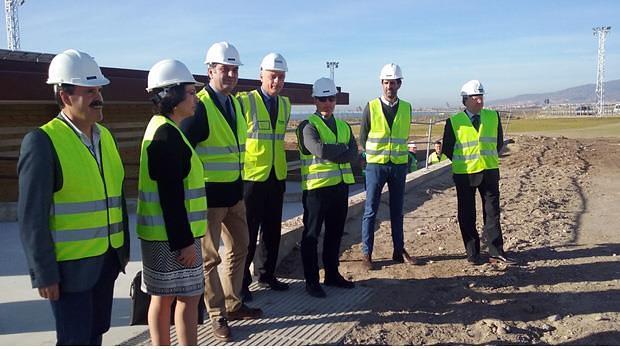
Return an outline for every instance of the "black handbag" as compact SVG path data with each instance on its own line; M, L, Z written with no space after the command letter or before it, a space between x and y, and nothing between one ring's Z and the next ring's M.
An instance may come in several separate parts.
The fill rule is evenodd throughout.
M148 313L151 297L141 290L142 276L142 271L138 271L133 280L130 287L130 296L132 300L132 305L130 319L130 325L148 325ZM204 314L206 307L203 296L198 303L198 324L204 324ZM171 306L171 325L174 325L174 315L176 303L176 299Z

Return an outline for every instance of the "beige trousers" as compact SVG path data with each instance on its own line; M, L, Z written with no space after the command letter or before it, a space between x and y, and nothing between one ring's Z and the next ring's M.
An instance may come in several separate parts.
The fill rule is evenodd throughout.
M232 207L217 207L208 209L208 223L207 232L202 241L202 249L205 278L205 301L210 318L215 319L226 316L227 312L238 310L242 303L240 295L244 273L245 260L248 252L249 236L246 219L245 201L241 200ZM221 239L223 241L224 249L222 257L218 252ZM221 275L217 267L222 262Z

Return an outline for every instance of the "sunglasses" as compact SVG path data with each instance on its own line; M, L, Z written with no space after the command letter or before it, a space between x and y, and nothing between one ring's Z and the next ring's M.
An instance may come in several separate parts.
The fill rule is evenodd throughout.
M336 96L330 96L326 97L316 97L320 102L324 102L328 101L332 102L336 101Z

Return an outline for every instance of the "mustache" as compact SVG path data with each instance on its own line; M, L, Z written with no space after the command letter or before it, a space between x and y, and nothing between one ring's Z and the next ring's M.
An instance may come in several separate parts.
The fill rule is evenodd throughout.
M88 106L93 107L99 107L104 105L103 101L94 101Z

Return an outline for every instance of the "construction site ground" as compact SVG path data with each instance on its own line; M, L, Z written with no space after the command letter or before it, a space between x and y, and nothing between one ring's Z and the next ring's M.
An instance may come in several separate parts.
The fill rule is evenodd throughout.
M295 248L279 263L278 276L291 283L291 290L285 294L266 290L257 291L253 305L262 307L266 315L262 320L232 323L235 344L255 345L310 344L380 345L485 344L618 345L620 341L620 242L617 213L620 206L620 153L619 120L616 124L571 130L546 131L542 134L508 135L513 141L502 156L500 189L505 249L522 262L514 267L472 266L466 262L456 218L456 195L449 168L420 173L425 180L409 182L405 202L405 237L407 250L425 263L419 267L391 262L392 249L387 195L382 199L373 255L377 268L369 273L361 268L360 232L362 195L353 197L342 245L341 272L358 284L356 291L326 288L328 299L315 300L303 292L303 275L299 250ZM0 281L6 287L0 298L0 345L53 345L54 327L49 304L31 289L23 254L20 250L17 223L8 221L0 225ZM139 244L133 236L132 260L117 281L111 330L104 336L104 344L149 344L146 326L127 327L131 301L128 297L129 281L140 267ZM287 202L288 213L283 228L301 223L299 202ZM204 325L199 328L200 344L212 344L210 326Z
M501 218L506 250L520 261L520 265L508 267L490 265L472 266L466 262L456 216L456 193L449 172L406 193L404 217L406 249L425 263L421 267L392 263L392 247L387 197L381 203L373 256L377 269L369 272L361 268L360 219L348 220L342 244L341 272L360 286L372 289L372 295L361 308L371 310L358 316L358 323L345 337L341 344L352 345L509 344L620 345L620 242L618 210L620 206L620 138L597 137L601 131L575 130L566 138L557 131L555 137L532 135L510 136L514 141L501 158ZM300 256L297 248L280 264L279 272L283 277L301 279ZM478 222L483 221L479 208Z

